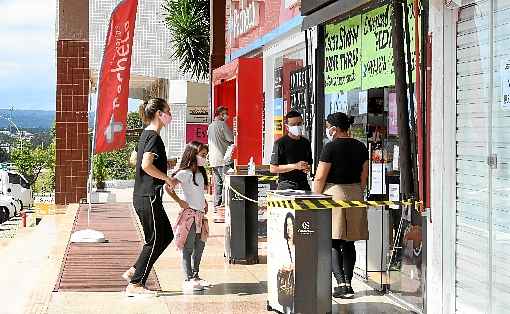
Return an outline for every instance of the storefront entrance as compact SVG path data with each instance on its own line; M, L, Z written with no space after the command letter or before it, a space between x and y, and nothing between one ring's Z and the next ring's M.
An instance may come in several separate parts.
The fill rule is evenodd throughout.
M356 118L351 130L352 137L364 143L370 151L370 169L367 200L402 200L404 191L401 181L402 170L400 148L399 114L398 92L406 93L405 89L396 90L396 78L393 52L393 7L391 3L373 3L364 4L337 17L332 17L319 23L318 45L319 49L317 71L323 76L316 79L321 90L317 95L317 106L323 105L323 115L319 119L325 119L330 113L343 112ZM356 242L357 253L356 274L376 289L387 292L417 312L425 312L426 221L419 209L409 206L391 206L369 207L368 213L370 240ZM411 145L417 145L415 79L415 20L413 2L409 0L403 24L409 30L402 32L407 36L404 80L408 82L407 95L411 133L403 135L411 138ZM306 23L312 23L315 16L319 19L329 14L323 12L327 7L314 13ZM317 140L326 143L325 133L317 131ZM417 168L418 151L412 149L412 160ZM417 187L419 179L414 180ZM418 188L415 193L418 198Z

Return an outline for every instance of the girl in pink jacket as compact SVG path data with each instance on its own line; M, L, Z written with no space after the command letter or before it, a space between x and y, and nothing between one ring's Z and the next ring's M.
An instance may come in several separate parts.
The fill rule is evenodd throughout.
M206 163L208 153L208 149L207 145L197 142L190 142L186 147L181 159L180 165L177 171L172 175L173 179L173 186L166 186L167 190L172 198L178 203L181 208L176 224L174 228L175 234L175 242L177 247L182 253L182 266L184 274L183 291L190 292L202 290L210 285L199 276L199 268L208 233L208 226L206 217L208 206L205 196L208 181L206 171L204 167ZM174 187L179 184L183 191L183 200L173 191Z

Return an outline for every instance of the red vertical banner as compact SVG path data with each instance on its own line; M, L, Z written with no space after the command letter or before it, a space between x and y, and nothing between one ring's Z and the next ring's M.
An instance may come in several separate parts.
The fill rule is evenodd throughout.
M124 147L126 140L127 117L132 48L138 0L123 0L113 11L110 20L103 57L99 79L98 88L98 99L96 111L95 140L95 152L98 153L112 151Z

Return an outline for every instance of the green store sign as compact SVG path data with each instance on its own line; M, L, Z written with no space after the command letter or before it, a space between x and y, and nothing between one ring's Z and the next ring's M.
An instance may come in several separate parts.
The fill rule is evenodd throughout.
M393 13L391 5L385 5L368 12L334 24L326 25L325 52L325 93L328 94L344 92L355 89L365 90L380 87L391 86L395 84L393 61L392 32L392 25ZM413 5L410 1L408 5L410 12L409 24L412 60L413 82L415 81L415 68L414 24Z

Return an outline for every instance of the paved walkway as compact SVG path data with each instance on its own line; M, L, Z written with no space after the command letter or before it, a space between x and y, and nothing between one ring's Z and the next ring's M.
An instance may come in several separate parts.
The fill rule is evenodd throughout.
M37 228L21 230L14 239L0 240L0 254L5 274L0 286L0 313L161 313L266 313L266 265L229 265L224 263L223 252L223 224L211 224L211 237L207 243L200 274L214 285L210 290L194 295L185 295L181 294L182 274L180 267L180 257L174 246L170 246L157 263L155 270L163 292L157 298L126 298L122 292L52 292L56 283L76 212L76 207L70 207L64 215L46 216ZM333 300L333 313L410 313L390 303L387 298L378 295L357 281L354 288L358 292L354 300ZM177 210L175 204L167 202L165 206L172 222L176 220ZM116 201L129 202L130 190L116 191ZM260 255L265 254L265 242L260 242Z
M126 281L119 275L132 266L137 257L144 243L142 232L138 228L136 214L129 203L108 203L106 204L93 204L90 213L90 225L88 225L88 213L89 205L85 204L81 205L78 210L72 232L89 228L102 232L107 240L107 243L69 243L66 252L60 277L56 284L55 291L94 292L114 292L125 291ZM147 287L152 290L160 290L155 273L151 271L148 278Z

